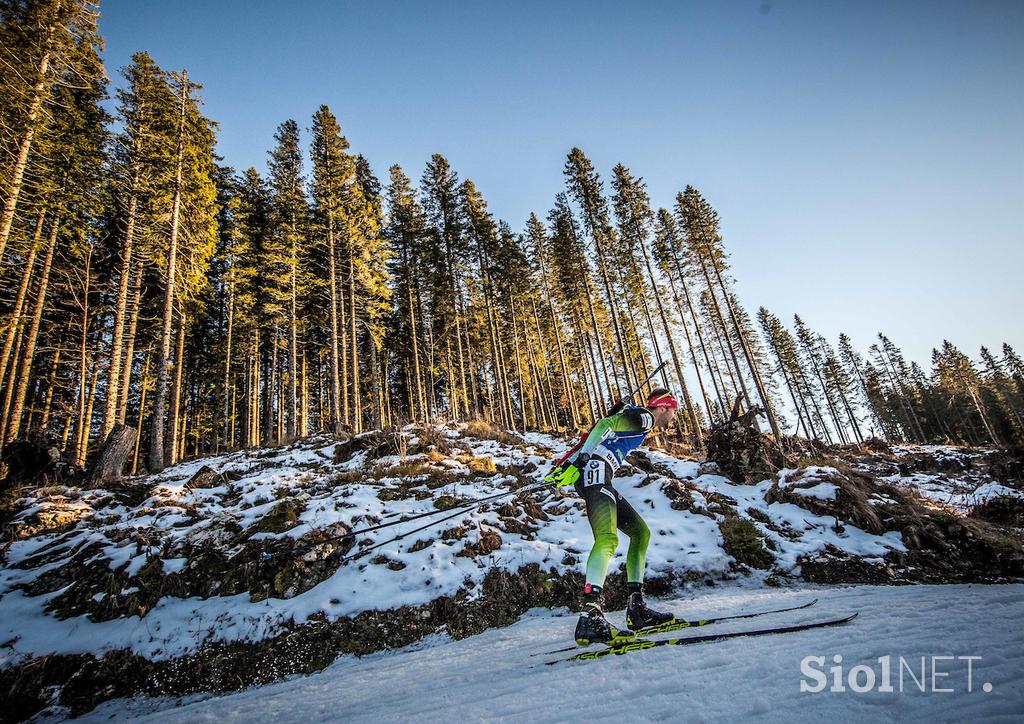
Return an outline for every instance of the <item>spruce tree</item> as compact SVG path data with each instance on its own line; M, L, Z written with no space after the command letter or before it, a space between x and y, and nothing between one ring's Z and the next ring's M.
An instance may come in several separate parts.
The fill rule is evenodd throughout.
M216 244L215 191L213 149L215 143L214 128L211 122L200 114L196 93L202 87L188 80L187 73L183 71L171 77L178 107L173 177L162 181L170 193L170 218L163 272L163 299L150 439L149 465L151 472L161 472L167 458L174 458L177 438L177 420L172 419L168 427L167 412L170 388L171 342L176 298L193 291L193 280L203 275ZM169 427L169 450L164 449L164 428ZM179 370L185 362L178 356L174 361Z
M778 372L782 376L797 414L798 426L803 428L805 437L812 439L816 436L810 416L800 387L798 374L794 374L795 352L792 346L792 339L782 325L779 319L773 315L764 307L759 307L758 320L769 348L775 357Z
M463 271L467 263L466 241L462 218L458 176L444 156L434 153L423 174L420 186L421 198L428 220L428 241L424 262L430 266L430 307L432 345L435 354L443 354L444 384L450 414L457 419L467 407L468 397L462 322L464 310L463 285Z
M719 223L717 214L693 186L687 186L685 190L677 196L677 212L694 256L698 258L715 314L723 328L727 327L718 300L720 293L739 341L740 346L777 444L781 445L781 435L769 396L749 343L739 323L724 274L727 269L727 258L718 229ZM750 400L736 354L730 341L729 351L740 387L749 406ZM714 285L709 269L714 273ZM730 337L726 334L727 343Z
M405 371L405 379L397 384L406 390L408 415L410 419L431 420L433 413L429 405L428 386L432 386L424 376L424 366L422 362L424 269L417 261L422 258L427 232L425 214L410 180L398 165L389 169L390 182L387 189L389 215L384 234L391 247L391 275L394 280L395 298L395 319L388 348Z
M686 255L683 238L678 229L675 219L667 209L660 208L657 215L657 227L653 247L653 254L662 272L667 279L674 299L681 326L684 331L692 362L709 416L714 419L714 407L709 397L690 331L691 323L701 353L701 357L714 389L720 414L725 414L726 404L716 378L712 372L710 359L699 317L694 306L684 260Z
M609 269L611 239L613 232L610 222L607 202L604 196L600 177L590 161L580 149L574 147L568 155L564 170L567 186L571 195L580 208L583 224L594 245L594 258L605 296L604 300L616 341L624 382L621 387L617 375L611 376L615 386L615 399L620 398L624 390L633 387L630 359L626 345L626 335L623 330L618 294L613 288L614 270Z
M298 124L293 120L288 120L280 125L275 136L276 146L270 155L269 168L270 185L273 191L273 221L278 257L287 280L287 295L286 310L288 329L288 382L286 435L289 440L297 435L299 411L298 376L298 302L300 290L300 249L305 247L305 231L308 209L303 187L304 183Z
M691 434L697 446L702 446L703 438L698 419L683 373L683 366L674 341L674 337L654 272L648 247L648 243L654 219L645 185L642 179L633 177L626 167L620 164L614 168L615 212L618 220L620 238L629 240L630 266L634 268L637 251L642 258L647 275L646 280L637 280L641 288L640 294L646 311L646 292L648 288L653 297L662 327L662 332L667 343L688 417ZM651 339L658 362L662 362L660 347L652 324Z
M313 164L312 196L314 212L320 235L326 242L326 270L329 312L330 400L331 427L337 434L341 428L341 385L339 361L339 291L337 261L339 228L345 217L344 199L346 189L354 183L355 167L346 151L349 147L347 139L342 135L340 125L327 106L321 106L313 118L311 155Z
M118 114L123 130L114 140L112 169L115 175L115 192L119 207L117 232L120 241L117 290L111 335L106 396L101 433L104 438L118 421L123 387L127 387L132 359L127 350L127 339L131 283L146 256L152 256L155 250L140 248L138 229L153 221L146 217L146 211L160 204L161 180L172 176L176 141L173 133L174 119L170 114L175 104L164 73L147 53L135 53L132 64L121 71L128 85L118 92Z
M951 403L956 406L958 397L964 398L980 421L988 440L997 445L1002 444L1002 440L996 431L990 416L990 412L983 403L980 393L981 379L971 360L952 344L948 340L944 340L941 350L935 353L936 372L940 383L948 392L951 398Z

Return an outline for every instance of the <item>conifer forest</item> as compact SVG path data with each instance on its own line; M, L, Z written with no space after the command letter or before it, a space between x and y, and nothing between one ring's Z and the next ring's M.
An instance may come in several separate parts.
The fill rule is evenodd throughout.
M236 168L215 152L219 123L204 112L202 79L139 51L124 68L104 68L96 4L82 0L3 0L0 45L0 190L4 197L0 229L0 436L5 443L40 434L55 440L68 463L85 468L109 436L130 430L126 473L155 472L183 459L247 447L279 444L319 431L355 433L416 422L481 419L510 430L580 430L664 362L657 380L681 399L675 434L684 445L700 450L710 425L737 410L761 409L761 427L784 446L796 436L838 444L877 438L893 441L1004 446L1024 441L1024 359L999 339L975 351L938 338L928 365L909 360L883 331L874 339L827 339L801 320L741 306L714 200L686 184L671 198L650 199L640 167L596 168L582 148L566 149L563 191L525 219L500 219L488 208L487 193L437 153L420 168L373 168L344 129L345 109L322 106L309 118L282 118L274 137L264 139L269 171Z

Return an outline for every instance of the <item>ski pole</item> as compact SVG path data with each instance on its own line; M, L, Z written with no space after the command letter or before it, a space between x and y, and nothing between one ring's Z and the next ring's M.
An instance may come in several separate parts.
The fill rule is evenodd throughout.
M486 501L536 490L549 486L545 482L513 491L506 491L500 494L479 499L472 501L467 505L460 506L449 515L429 522L424 525L368 547L339 559L338 566L362 557L372 551L448 520L466 514ZM450 508L437 512L451 512Z
M534 485L464 502L450 508L429 511L409 516L404 516L400 520L377 524L341 534L308 544L294 552L300 553L305 552L323 544L342 540L352 537L420 519L434 516L451 511L465 512L485 502L520 493L533 491L548 486L547 482ZM447 517L430 523L425 528L454 516ZM267 560L271 557L271 553L265 552L262 559ZM398 537L403 537L417 531L411 531Z

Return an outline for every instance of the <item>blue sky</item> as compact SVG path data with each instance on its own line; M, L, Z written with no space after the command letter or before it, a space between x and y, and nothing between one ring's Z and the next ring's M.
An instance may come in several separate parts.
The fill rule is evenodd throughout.
M276 126L291 117L305 129L319 104L331 106L355 150L365 154L382 180L395 162L416 180L432 152L441 152L483 191L493 212L519 230L532 210L544 216L563 185L562 165L571 146L581 146L607 180L618 161L646 179L654 205L668 205L687 182L698 187L719 212L741 299L752 313L762 304L788 322L795 313L833 341L844 330L863 351L881 330L928 368L931 348L948 338L974 357L982 343L997 349L1006 340L1024 354L1024 231L1024 2L804 2L748 0L661 3L313 2L102 0L101 9L108 70L116 83L132 52L145 49L166 69L186 68L202 84L207 114L220 123L219 151L235 168L264 168Z

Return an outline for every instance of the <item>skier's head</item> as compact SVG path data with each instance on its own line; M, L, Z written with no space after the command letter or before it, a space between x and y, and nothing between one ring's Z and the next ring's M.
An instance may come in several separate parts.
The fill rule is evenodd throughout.
M659 388L652 391L648 397L647 406L651 411L654 417L656 425L660 427L667 427L671 425L673 418L678 407L678 402L669 390L663 388Z

